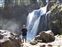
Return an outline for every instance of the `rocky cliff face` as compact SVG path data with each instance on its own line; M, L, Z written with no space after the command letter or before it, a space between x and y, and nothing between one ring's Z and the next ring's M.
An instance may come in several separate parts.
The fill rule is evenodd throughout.
M51 6L50 11L52 9L50 16L50 28L54 30L53 31L55 30L55 34L56 32L59 33L61 32L62 25L61 27L62 23L61 20L62 22L62 4L58 3L60 4L55 4L55 3Z
M62 22L61 23L62 19L62 4L61 4L59 0L59 2L54 0L52 1L50 1L48 6L48 10L46 11L51 11L51 13L47 15L46 20L47 18L47 24L46 22L47 26L43 25L45 24L41 25L42 20L42 16L41 18L39 28L40 28L39 31L42 31L48 29L46 30L52 29L55 34L62 32L61 31L62 26L61 28ZM46 27L46 28L45 29L45 27Z

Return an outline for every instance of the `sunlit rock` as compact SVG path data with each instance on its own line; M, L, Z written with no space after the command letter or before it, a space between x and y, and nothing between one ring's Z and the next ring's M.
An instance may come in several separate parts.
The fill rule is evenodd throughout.
M50 35L49 33L41 32L40 33L38 36L35 37L36 42L37 40L41 40L41 42L51 42L55 40L55 39L54 35Z
M54 36L54 32L53 34L52 30L47 30L49 31L45 31L45 33L49 34L53 36Z
M10 31L6 30L0 30L0 47L20 47L20 46L22 43L21 39L17 38L19 39L16 39L16 34L15 36L13 32L13 35Z

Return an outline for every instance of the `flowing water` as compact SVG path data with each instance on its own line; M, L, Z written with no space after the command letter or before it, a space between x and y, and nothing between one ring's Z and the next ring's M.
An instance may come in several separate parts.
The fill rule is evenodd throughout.
M34 39L35 35L36 36L39 24L41 16L45 15L47 10L47 5L45 6L40 8L40 9L32 11L32 12L28 14L27 21L27 31L28 29L27 36L27 40L30 41L33 39ZM48 1L49 0L45 1L48 2Z

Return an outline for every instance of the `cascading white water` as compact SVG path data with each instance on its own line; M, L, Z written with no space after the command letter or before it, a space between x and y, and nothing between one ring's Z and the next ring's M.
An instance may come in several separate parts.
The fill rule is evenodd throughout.
M36 35L37 34L38 26L40 21L41 15L42 17L45 13L46 15L47 8L47 4L46 6L39 8L41 9L35 10L32 12L28 14L27 21L27 31L28 29L27 36L27 40L31 41Z

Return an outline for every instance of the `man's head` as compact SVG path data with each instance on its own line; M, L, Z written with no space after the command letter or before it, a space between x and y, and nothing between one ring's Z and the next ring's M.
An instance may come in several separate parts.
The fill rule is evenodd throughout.
M22 26L25 27L25 25Z
M23 25L23 28L27 27L25 26L27 25Z

